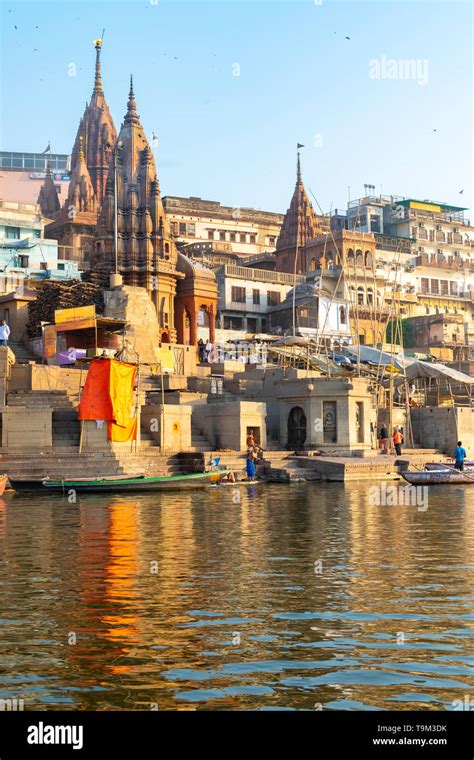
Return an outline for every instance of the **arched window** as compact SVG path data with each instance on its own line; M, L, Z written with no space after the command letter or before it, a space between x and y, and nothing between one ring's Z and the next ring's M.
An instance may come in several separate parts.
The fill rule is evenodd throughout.
M362 287L358 287L357 290L357 301L358 305L363 305L365 301L364 296L364 291Z
M317 265L316 258L314 257L312 258L311 259L309 265L309 270L311 271L315 271L316 269L316 263Z
M346 309L345 306L340 306L339 312L340 314L340 321L341 325L346 325L347 323Z
M354 253L353 249L348 249L347 254L347 263L352 266L354 265Z
M362 251L360 249L356 251L356 265L359 266L364 266L364 259Z
M372 254L370 251L366 251L365 254L365 263L366 267L371 268L372 268L373 263L373 259Z
M374 303L373 294L373 290L372 288L368 288L367 293L367 302L370 306L371 305Z

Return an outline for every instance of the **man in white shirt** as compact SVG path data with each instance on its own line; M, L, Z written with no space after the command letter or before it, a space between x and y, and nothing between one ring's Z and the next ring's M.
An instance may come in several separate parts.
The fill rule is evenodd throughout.
M10 333L10 329L8 325L4 319L0 324L0 346L8 346L8 340Z

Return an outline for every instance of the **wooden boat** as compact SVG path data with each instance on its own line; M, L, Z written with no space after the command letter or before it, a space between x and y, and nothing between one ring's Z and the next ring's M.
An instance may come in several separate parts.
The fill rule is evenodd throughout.
M408 471L402 472L403 478L412 485L433 485L452 484L456 485L461 484L474 484L474 473L468 473L450 468L446 468L441 470Z
M46 479L42 481L22 481L14 479L10 481L13 488L18 491L46 490L65 493L71 490L78 492L102 492L106 493L128 491L186 490L204 487L218 482L230 473L230 469L223 469L209 472L170 476L144 477L128 477L120 476L116 478L108 477L87 479L61 480Z
M455 465L454 461L448 461L446 462L434 462L425 464L425 469L430 471L434 470L455 469ZM470 471L474 471L474 460L464 460L464 470Z
M7 486L8 482L8 475L4 474L5 475L0 476L0 497L2 496Z

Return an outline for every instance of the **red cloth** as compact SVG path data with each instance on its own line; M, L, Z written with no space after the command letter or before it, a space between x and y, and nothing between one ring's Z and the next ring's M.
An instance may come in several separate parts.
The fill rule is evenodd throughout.
M100 359L92 362L89 368L78 409L78 416L79 420L114 420L112 401L110 394L110 368L111 360L107 359Z

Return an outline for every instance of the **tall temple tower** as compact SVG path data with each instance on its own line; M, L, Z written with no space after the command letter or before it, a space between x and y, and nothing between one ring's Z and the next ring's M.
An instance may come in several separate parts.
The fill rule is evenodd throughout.
M60 204L57 191L52 178L50 166L48 166L46 173L46 177L44 182L40 189L40 192L38 198L38 204L43 215L49 218L54 217L60 209Z
M308 240L321 234L322 230L317 216L309 200L302 179L299 151L297 157L297 175L295 189L288 209L285 216L276 245L276 270L282 272L295 272L295 257L297 257L296 266L296 274L302 274L305 270L305 258L302 251Z
M92 268L109 273L117 271L123 276L124 284L146 288L156 308L161 338L164 342L176 342L174 319L174 300L177 280L184 276L177 268L177 252L162 203L154 158L137 113L133 82L131 77L127 110L110 164L102 207L97 227L96 246ZM115 183L117 188L117 263L115 259Z
M88 268L94 247L96 223L105 192L109 166L116 138L116 129L103 93L100 59L102 40L95 40L96 58L94 84L91 100L86 106L78 128L71 156L71 180L66 201L63 206L54 216L54 221L45 227L45 236L58 240L61 258L77 260L81 268ZM40 192L40 199L51 199L48 176Z
M104 197L109 165L117 135L115 126L107 103L104 96L101 75L101 63L100 59L102 40L95 40L96 58L94 85L91 99L89 104L87 104L79 125L71 156L71 170L73 172L79 157L80 147L80 141L82 136L84 155L99 209Z

